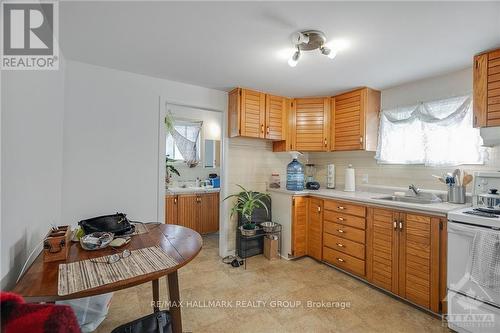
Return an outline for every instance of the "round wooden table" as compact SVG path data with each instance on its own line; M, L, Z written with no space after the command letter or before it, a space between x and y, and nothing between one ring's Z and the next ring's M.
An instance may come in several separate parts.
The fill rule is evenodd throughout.
M148 232L132 236L130 243L120 249L134 250L159 245L163 250L174 258L179 264L171 268L113 283L80 292L62 296L58 296L58 276L59 264L72 262L109 255L117 252L110 248L94 251L86 251L82 249L79 243L72 243L68 259L62 261L43 263L43 253L38 256L17 284L12 291L24 297L27 302L49 302L86 297L112 292L152 281L153 299L156 303L159 299L159 286L158 279L167 275L171 315L173 332L182 332L180 301L177 270L187 264L200 252L202 245L202 239L200 234L191 229L176 225L164 224L147 224Z

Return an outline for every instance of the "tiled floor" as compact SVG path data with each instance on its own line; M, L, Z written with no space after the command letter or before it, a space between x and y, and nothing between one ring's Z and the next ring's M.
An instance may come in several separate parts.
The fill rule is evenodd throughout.
M440 320L385 294L334 269L308 258L293 261L281 260L269 261L261 256L249 258L247 269L234 268L221 262L218 253L217 236L204 237L203 251L193 261L179 271L179 276L182 301L193 301L182 309L183 321L183 331L188 332L385 332L448 332ZM150 283L115 293L107 319L102 323L96 332L109 332L115 327L150 313L152 296ZM351 307L339 308L314 308L308 307L307 301L348 302ZM214 308L201 306L209 306L208 301L232 301L231 306ZM161 299L166 301L166 282L161 281ZM295 307L291 307L296 302L302 302ZM255 307L248 306L253 300Z

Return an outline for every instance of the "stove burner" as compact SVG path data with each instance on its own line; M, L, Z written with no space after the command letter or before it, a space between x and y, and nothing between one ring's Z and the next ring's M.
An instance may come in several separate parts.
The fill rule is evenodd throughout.
M483 212L493 214L500 215L500 211L499 209L489 208L474 208L475 211Z
M499 218L499 216L488 212L480 211L479 209L475 209L470 211L466 211L463 213L467 214L481 217L490 218Z

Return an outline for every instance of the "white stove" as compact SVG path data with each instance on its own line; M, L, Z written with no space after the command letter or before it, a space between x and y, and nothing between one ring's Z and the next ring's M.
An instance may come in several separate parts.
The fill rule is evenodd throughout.
M494 274L496 267L500 265L499 254L492 251L481 242L485 237L490 241L500 243L500 207L486 207L477 200L479 195L486 193L492 189L500 189L500 172L475 172L474 176L473 197L473 207L456 210L448 213L447 286L447 298L448 306L447 319L449 328L460 333L500 333L500 288L490 286L493 280L500 278ZM479 268L483 273L478 281L476 272Z
M494 214L490 212L486 211L477 210L477 208L468 207L461 209L452 211L448 213L448 220L451 222L455 222L462 223L484 227L495 228L500 230L500 215ZM476 215L470 214L471 212L479 214L485 213L490 216L486 216Z

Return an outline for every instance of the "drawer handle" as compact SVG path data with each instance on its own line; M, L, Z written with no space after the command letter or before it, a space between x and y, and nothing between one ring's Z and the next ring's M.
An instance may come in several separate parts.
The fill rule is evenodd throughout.
M340 243L336 243L337 246L340 247L344 247L344 245Z
M344 218L340 217L336 218L340 221L344 221Z
M343 206L338 206L337 208L340 210L344 210L346 208Z
M337 261L341 262L345 262L345 260L341 258L337 258Z
M394 220L393 224L393 228L396 229L397 229L397 220Z
M338 229L336 230L340 233L344 233L344 230L340 229Z

